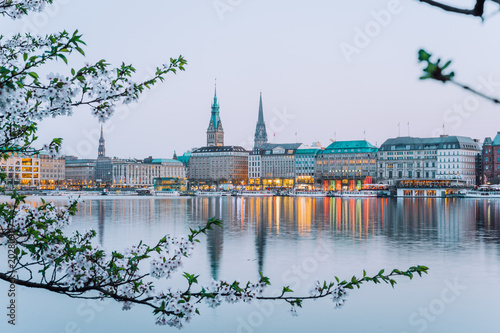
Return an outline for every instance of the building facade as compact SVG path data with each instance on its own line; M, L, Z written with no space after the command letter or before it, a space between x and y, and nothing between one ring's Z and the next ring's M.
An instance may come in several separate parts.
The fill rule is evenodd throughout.
M478 143L470 138L458 136L451 136L444 135L434 138L401 137L389 139L380 147L378 162L378 168L379 178L390 185L395 185L399 181L416 179L429 181L454 179L463 181L466 185L474 185L476 180L476 156L480 151L480 147Z
M40 162L40 189L55 189L59 188L65 184L65 162L64 158L53 158L48 155L44 154L39 154Z
M221 121L220 116L219 105L216 94L216 90L215 90L213 103L211 107L211 115L209 125L207 131L207 146L224 146L224 132Z
M249 153L248 164L248 184L250 189L255 190L261 190L262 188L261 179L262 175L261 170L261 157L259 148L255 148Z
M77 157L69 156L65 156L65 181L66 187L76 189L87 188L91 188L95 187L96 179L96 159L78 159Z
M316 182L325 190L348 190L361 189L363 184L369 184L377 180L377 158L378 148L365 140L356 140L354 141L336 141L332 143L324 150L318 153L316 160L315 171Z
M209 146L196 149L191 154L189 161L189 181L191 186L204 187L217 186L221 184L246 185L248 180L248 162L249 152L242 147L238 146Z
M150 157L142 161L138 160L123 160L117 161L112 163L113 185L115 187L122 187L126 188L131 187L144 187L153 186L155 182L155 178L175 178L184 180L186 175L182 162L171 159L154 159Z
M95 176L96 178L96 187L110 187L113 181L112 168L112 163L113 163L112 159L106 156L105 149L105 142L103 134L103 129L101 125L101 132L99 141L98 152L98 156L96 162Z
M485 184L500 184L500 133L499 131L493 140L489 137L486 138L483 144L482 151L482 182Z
M464 182L466 186L472 186L476 185L476 159L478 154L481 154L481 146L477 141L467 137L455 136L449 136L447 137L443 137L441 142L438 147L438 162L437 179L455 180L459 180Z
M266 143L252 151L251 163L248 167L253 169L249 174L249 186L253 186L256 189L279 188L293 188L295 185L295 154L297 150L301 145L300 143L276 144Z
M315 170L316 158L319 153L322 152L322 148L301 146L296 150L295 159L295 188L305 190L313 190L315 187Z
M38 187L40 183L40 159L38 154L29 154L16 152L14 153L9 153L7 159L0 159L0 167L2 172L6 174L6 178L5 181L7 188L25 189Z

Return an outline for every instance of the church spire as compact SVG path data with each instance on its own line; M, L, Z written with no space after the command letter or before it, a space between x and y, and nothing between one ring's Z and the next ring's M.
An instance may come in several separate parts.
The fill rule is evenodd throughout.
M216 93L216 84L215 86L214 97L213 102L211 108L211 115L209 125L207 131L207 146L224 146L224 132L222 126L221 119L220 121L219 105Z
M258 122L257 122L255 135L254 142L254 148L257 148L264 144L268 142L267 135L266 127L265 125L263 112L262 93L260 93L259 111L258 118Z
M262 102L262 93L260 93L260 99L259 108L258 123L264 123L263 109Z
M105 157L105 142L103 134L103 127L101 123L101 131L99 140L98 153L98 158L102 158Z

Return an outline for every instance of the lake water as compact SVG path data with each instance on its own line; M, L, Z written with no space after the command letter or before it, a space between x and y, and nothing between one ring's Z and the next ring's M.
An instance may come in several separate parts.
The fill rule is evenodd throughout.
M306 302L298 317L291 317L287 303L256 302L248 305L223 305L214 310L201 305L201 316L197 317L181 331L191 332L337 332L500 332L500 200L468 199L391 199L371 198L361 199L276 197L272 198L200 197L161 198L145 197L109 197L86 197L70 229L95 229L98 233L97 241L107 249L122 249L141 240L152 244L165 234L182 235L188 233L188 228L203 225L209 217L217 217L223 220L223 229L216 230L205 236L181 271L199 274L203 283L213 278L228 280L257 280L259 270L271 278L272 285L265 293L276 294L283 285L289 285L300 294L306 294L316 279L332 280L334 275L348 279L354 274L360 277L364 268L370 274L375 274L381 269L405 269L416 264L430 267L429 275L411 280L399 278L395 288L385 285L367 285L351 292L344 307L335 311L329 299ZM136 306L129 311L123 311L118 303L72 299L44 291L18 287L18 317L15 329L7 325L4 313L0 325L0 332L154 332L177 331L171 328L156 326L150 309ZM7 287L3 281L0 285L2 308L6 306ZM185 285L183 279L174 278L167 283L181 288Z

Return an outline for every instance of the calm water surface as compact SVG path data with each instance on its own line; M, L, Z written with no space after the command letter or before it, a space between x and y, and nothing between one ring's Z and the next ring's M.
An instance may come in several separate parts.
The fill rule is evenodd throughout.
M202 315L184 328L183 332L304 332L312 330L324 332L500 332L500 200L446 199L397 199L279 198L153 198L111 197L86 197L71 229L95 229L98 233L97 241L108 249L122 249L141 240L151 244L166 234L183 235L192 227L202 225L210 216L223 219L224 228L210 233L197 247L194 254L181 270L199 274L204 283L211 278L231 280L256 280L260 270L273 281L269 293L278 292L284 284L301 293L306 293L316 279L331 280L334 275L344 278L362 274L364 268L370 274L376 274L380 269L405 268L420 264L430 267L430 275L410 281L400 278L395 289L385 285L368 285L351 293L344 308L335 311L329 299L307 302L297 318L290 315L288 305L281 303L255 303L248 305L223 305L215 310L201 306ZM137 307L125 312L114 302L98 303L94 301L76 300L42 291L20 288L18 299L18 324L14 330L2 320L0 328L15 332L163 332L177 330L156 326L150 309ZM184 286L183 279L175 278L167 283L180 287ZM1 283L0 294L6 295L6 285Z

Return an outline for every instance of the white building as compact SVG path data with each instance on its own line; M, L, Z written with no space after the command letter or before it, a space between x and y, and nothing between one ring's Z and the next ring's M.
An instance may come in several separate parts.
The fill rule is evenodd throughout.
M315 172L316 156L323 150L318 147L309 147L305 145L301 145L296 151L295 156L295 187L300 189L304 189L311 190L315 188Z
M186 176L184 165L180 161L171 159L146 159L145 161L131 160L116 162L113 163L113 186L122 187L135 187L154 186L154 178L162 178L171 177L184 179Z
M480 152L480 147L478 143L472 139L467 137L442 135L436 138L401 137L389 139L380 147L378 157L378 171L379 180L382 180L391 185L396 185L397 181L408 180L442 180L457 179L465 181L467 185L475 185L475 155Z
M15 152L17 153L9 153L7 159L0 159L0 168L6 175L5 183L10 187L23 188L29 188L38 186L40 178L40 159L38 154L33 155Z
M40 154L40 189L54 189L58 187L63 185L65 180L65 158L53 158L45 154Z
M262 178L261 177L261 157L257 150L254 149L250 154L249 156L248 163L248 179L252 179L253 180Z
M481 153L481 145L476 141L466 137L448 137L450 139L443 142L438 149L438 162L437 179L455 179L465 181L467 186L471 186L476 185L476 156Z

